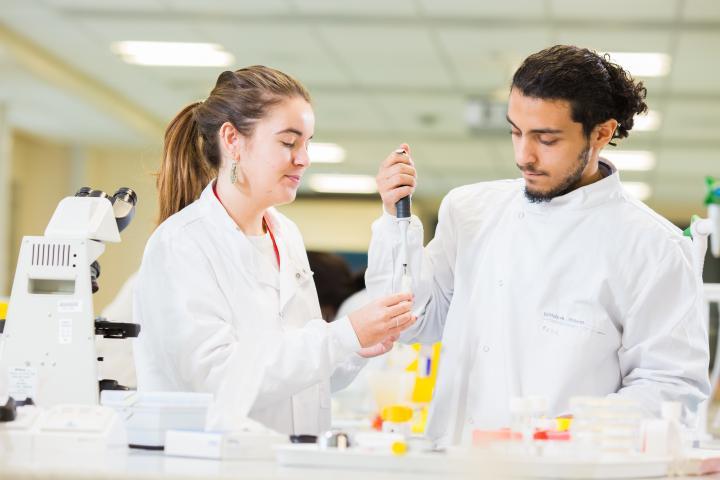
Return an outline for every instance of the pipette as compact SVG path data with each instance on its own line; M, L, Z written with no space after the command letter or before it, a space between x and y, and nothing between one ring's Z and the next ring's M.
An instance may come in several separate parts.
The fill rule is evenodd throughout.
M396 204L396 215L401 234L400 255L403 270L401 279L400 292L411 292L411 278L408 272L407 234L407 232L411 217L411 199L409 195L399 200ZM403 155L407 155L406 150L401 148L395 151L396 154Z

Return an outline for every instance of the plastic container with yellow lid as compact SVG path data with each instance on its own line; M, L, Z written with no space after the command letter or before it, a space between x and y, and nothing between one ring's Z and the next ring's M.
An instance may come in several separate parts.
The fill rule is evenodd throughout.
M403 405L391 405L382 409L381 413L381 417L383 421L382 431L388 433L398 433L406 436L410 434L411 426L411 421L414 413L411 407Z

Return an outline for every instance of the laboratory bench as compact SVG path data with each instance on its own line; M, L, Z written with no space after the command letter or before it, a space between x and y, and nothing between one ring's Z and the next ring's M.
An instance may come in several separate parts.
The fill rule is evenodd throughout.
M280 466L273 460L220 460L174 457L166 456L163 452L130 449L91 454L79 452L57 456L33 456L24 452L9 454L0 451L0 480L86 480L93 479L112 480L183 479L231 478L236 479L335 480L371 480L388 478L395 480L419 480L437 478L464 479L498 479L497 474L479 470L473 475L408 472L388 472L366 469L351 470L345 469L288 467ZM676 479L720 479L720 474L700 477L664 477Z

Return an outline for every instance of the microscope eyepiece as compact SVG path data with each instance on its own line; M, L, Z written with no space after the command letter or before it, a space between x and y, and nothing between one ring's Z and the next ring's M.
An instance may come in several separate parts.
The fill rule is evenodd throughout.
M119 200L130 204L134 206L137 204L137 195L132 188L125 187L120 187L115 193L112 198L113 203Z
M89 192L87 196L92 197L104 198L107 199L112 202L112 200L110 196L106 193L103 191L94 189Z
M76 197L87 197L89 194L93 189L90 187L85 186L85 187L80 188L75 194Z
M119 231L122 232L130 222L134 216L135 211L135 207L137 203L137 195L131 188L123 187L118 189L112 197L113 209Z
M110 201L112 205L119 232L121 232L130 222L134 216L135 211L135 207L137 203L137 194L133 189L126 187L121 187L114 193L112 197L100 190L94 189L91 187L86 186L79 189L75 194L76 197L93 197L104 198Z

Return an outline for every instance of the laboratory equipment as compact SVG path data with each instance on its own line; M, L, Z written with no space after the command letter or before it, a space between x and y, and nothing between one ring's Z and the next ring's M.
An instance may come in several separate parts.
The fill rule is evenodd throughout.
M0 355L0 371L7 372L8 395L18 399L31 398L41 407L68 404L97 405L99 389L95 337L97 333L113 338L137 335L137 326L116 325L112 330L102 323L97 327L93 311L92 293L97 292L100 267L97 260L104 251L104 242L119 242L121 232L133 218L137 197L133 189L121 188L112 196L85 186L75 195L61 200L47 226L44 236L25 236L22 241L4 329L4 347Z
M290 442L294 444L316 444L318 439L316 435L302 434L298 434L296 435L294 434L289 436Z
M17 407L17 417L14 422L0 423L0 436L7 440L7 447L10 451L33 452L37 456L55 453L64 454L86 454L103 452L109 449L126 448L127 443L125 427L120 417L110 408L94 405L58 405L46 409L31 405L22 405Z
M3 298L0 298L0 335L3 333L4 325L8 306L7 299Z
M0 405L0 423L6 422L10 422L15 420L17 415L17 407L15 401L12 397L8 397L6 401L3 405Z
M171 430L184 430L200 432L205 430L209 408L213 399L212 394L191 392L146 392L111 390L101 392L101 402L103 406L110 408L117 412L124 421L127 429L128 442L130 447L149 449L162 449L166 441L166 431Z
M514 397L510 402L514 419L512 428L493 430L477 430L473 432L473 444L478 452L483 452L499 466L506 475L536 478L640 478L664 476L672 471L674 457L669 454L671 445L667 439L662 444L662 448L643 448L643 435L659 432L655 426L658 420L645 418L638 403L623 398L609 397L574 397L570 399L570 409L574 415L570 430L562 431L567 426L542 418L548 404L540 396ZM670 416L680 413L676 406L665 406L666 413ZM554 424L555 428L543 429Z
M388 431L382 432L359 432L355 434L353 447L364 450L385 453L391 452L397 455L406 453L408 439L406 434Z
M541 428L540 422L543 420L547 410L547 399L539 396L529 396L525 397L511 397L509 409L511 414L512 430L520 435L523 440L528 441L532 440L536 430Z
M706 181L708 191L705 200L708 210L708 218L712 223L710 239L712 255L716 258L720 258L720 180L707 176Z
M720 258L720 181L708 176L706 179L707 191L706 197L704 202L707 207L708 218L704 218L694 215L691 220L691 225L684 231L685 235L692 238L695 252L695 264L702 278L703 267L708 244L708 238L709 236L711 254L716 258Z
M414 413L411 407L403 405L391 405L382 409L381 413L381 417L383 421L382 426L382 431L386 433L394 433L409 436L411 432L411 421L413 418Z
M241 459L246 460L268 460L274 457L274 446L288 444L288 437L271 431L267 428L262 431L212 432L181 430L168 430L166 434L164 453L169 456L231 460Z
M400 288L400 292L411 292L411 277L407 266L409 262L407 248L407 232L411 217L411 199L409 195L396 202L396 216L400 232L400 257L402 264L402 274ZM407 155L407 151L401 148L394 152L399 155Z
M642 426L642 451L647 454L659 456L666 456L672 458L671 468L671 472L677 472L685 456L685 451L690 449L690 445L683 445L683 438L681 422L682 406L679 402L663 402L661 408L661 418L646 420Z
M281 466L300 467L325 468L353 470L373 470L387 472L416 472L426 474L433 474L442 479L445 474L458 473L469 473L473 471L466 466L470 463L469 457L434 451L413 451L412 448L401 454L392 452L391 442L380 440L386 448L353 447L344 450L334 449L320 450L317 445L283 445L275 447L276 461ZM488 471L487 465L483 465L483 473ZM361 435L358 433L355 437L356 443ZM486 478L498 478L490 476Z
M720 180L707 176L706 181L707 190L704 202L707 207L707 218L701 218L695 214L692 218L690 226L684 231L685 236L692 237L695 267L702 280L704 263L709 239L711 255L720 259ZM708 412L710 400L706 400L700 405L698 412L697 441L706 442L712 438L707 429ZM704 297L706 305L705 313L707 322L709 325L710 317L709 313L712 302L720 305L720 284L705 283L704 288ZM715 392L720 381L720 355L716 354L714 362L710 372L710 391ZM720 425L720 411L713 421L714 426ZM720 334L716 344L716 352L720 347Z
M474 431L475 446L455 446L438 449L431 445L413 442L414 438L395 432L357 432L352 437L352 445L344 450L333 448L323 449L315 445L289 445L276 447L276 457L279 465L313 467L431 473L444 478L448 475L457 473L475 477L482 471L489 478L521 477L526 478L562 478L591 479L663 477L673 473L682 474L695 471L712 471L714 463L720 464L712 455L697 450L685 451L678 458L666 453L673 447L670 442L662 452L650 453L640 449L641 425L646 420L637 404L624 398L602 397L580 397L571 399L571 409L576 416L570 431L549 430L545 431L535 427L532 435L528 437L509 428L492 431ZM556 425L551 421L544 421L543 414L547 409L547 402L537 395L513 399L523 420L517 424L526 431L533 425ZM680 412L676 404L663 406L667 419L676 419Z
M350 447L351 443L349 434L343 431L337 430L328 430L320 435L318 444L321 449L335 448L340 450L344 450Z
M638 402L620 397L571 397L570 402L570 410L574 415L571 431L574 447L575 456L582 458L595 457L601 455L632 455L641 451L642 443L642 424L646 417Z

